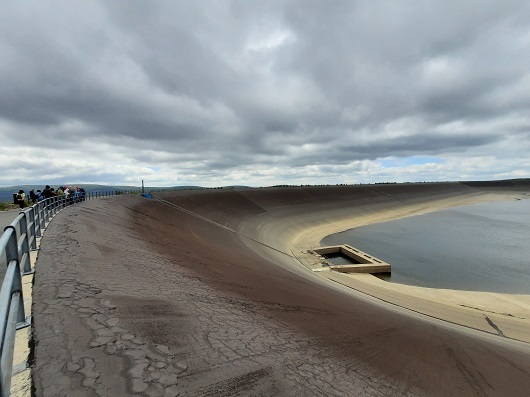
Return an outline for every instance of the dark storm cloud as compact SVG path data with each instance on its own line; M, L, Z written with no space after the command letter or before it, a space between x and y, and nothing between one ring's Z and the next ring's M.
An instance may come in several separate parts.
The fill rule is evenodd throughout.
M247 167L280 167L340 164L390 157L443 154L450 155L468 151L476 156L496 155L487 148L509 136L527 140L530 99L530 5L524 1L425 1L420 3L411 1L290 1L200 1L124 2L106 1L23 1L4 4L0 19L0 134L11 144L18 142L12 131L23 131L33 137L23 147L77 149L80 144L99 160L171 165L185 169L195 167L198 173Z

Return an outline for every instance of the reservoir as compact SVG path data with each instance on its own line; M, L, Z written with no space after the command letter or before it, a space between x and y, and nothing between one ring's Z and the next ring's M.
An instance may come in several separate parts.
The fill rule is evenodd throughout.
M329 236L321 241L321 245L349 244L381 259L392 265L392 274L384 280L391 282L425 287L464 290L522 294L530 294L530 200L517 200L519 201L496 202L473 205L361 227Z

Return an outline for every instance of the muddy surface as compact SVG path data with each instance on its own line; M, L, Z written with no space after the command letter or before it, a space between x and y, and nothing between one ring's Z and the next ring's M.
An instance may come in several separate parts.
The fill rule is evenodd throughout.
M335 207L386 200L382 194L400 196L396 203L442 195L463 194L474 187L459 185L444 187L415 187L411 190L375 191L348 188L262 189L243 191L196 191L165 194L160 197L200 217L154 200L131 196L89 201L65 210L52 221L41 244L34 289L34 351L33 374L37 396L378 396L526 396L530 387L530 356L527 349L496 343L344 294L311 275L305 276L285 264L293 260L274 236L266 236L262 251L250 249L248 245L261 243L256 220L299 219L294 228L302 226L320 211L321 216Z

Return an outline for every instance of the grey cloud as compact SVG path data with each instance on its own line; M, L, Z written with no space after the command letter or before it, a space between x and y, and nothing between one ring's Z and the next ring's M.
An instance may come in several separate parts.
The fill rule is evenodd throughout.
M0 86L0 121L35 135L28 146L65 148L77 146L80 142L105 144L133 162L149 164L154 161L170 166L194 167L204 175L247 166L302 167L313 164L324 166L396 156L437 155L469 151L487 156L491 144L511 135L528 134L528 124L514 123L509 130L477 130L476 123L494 126L508 117L521 118L528 113L530 83L530 28L530 6L525 1L412 2L294 1L245 1L209 2L166 1L158 2L51 2L25 1L5 5L0 20ZM392 131L393 125L403 119L421 120L406 132ZM459 136L440 127L455 122L462 124Z

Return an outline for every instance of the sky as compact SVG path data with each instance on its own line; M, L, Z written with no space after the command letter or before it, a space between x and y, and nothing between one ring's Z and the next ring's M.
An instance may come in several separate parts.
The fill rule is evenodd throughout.
M144 179L147 186L201 185L209 187L235 185L252 186L505 179L530 177L530 1L467 0L263 1L149 1L4 0L0 6L0 186L24 184L96 183L139 186Z

